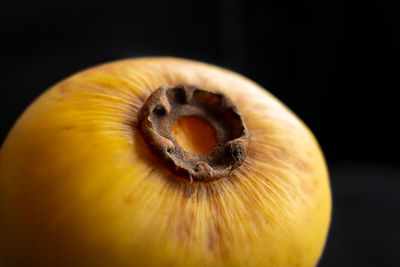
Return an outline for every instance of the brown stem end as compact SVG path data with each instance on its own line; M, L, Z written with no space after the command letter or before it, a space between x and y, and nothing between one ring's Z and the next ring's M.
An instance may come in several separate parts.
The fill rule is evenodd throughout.
M154 154L175 174L190 180L206 182L216 180L226 176L234 169L241 165L246 156L249 134L238 109L224 94L206 91L190 85L177 85L169 88L162 87L152 93L145 102L139 113L139 128L145 140ZM215 131L216 145L211 153L203 155L190 153L184 150L172 136L172 126L176 121L185 116L196 117L209 123Z

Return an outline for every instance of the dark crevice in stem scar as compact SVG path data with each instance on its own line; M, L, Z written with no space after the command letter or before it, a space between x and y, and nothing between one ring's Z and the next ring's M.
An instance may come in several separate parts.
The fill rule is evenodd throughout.
M246 156L249 134L238 109L224 94L206 91L191 85L176 85L171 87L162 87L153 92L148 98L139 112L139 128L151 151L175 174L191 181L199 181L206 182L216 180L229 175L231 171L241 165ZM215 131L216 145L210 153L204 155L191 153L184 150L172 136L172 126L179 118L188 116L196 117L209 123Z

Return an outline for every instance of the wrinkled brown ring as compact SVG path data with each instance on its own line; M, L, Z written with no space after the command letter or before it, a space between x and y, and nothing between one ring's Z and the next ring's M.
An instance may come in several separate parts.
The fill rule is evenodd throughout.
M204 182L216 180L226 176L235 168L241 165L246 156L249 134L238 109L224 94L206 91L191 85L177 85L168 88L162 87L153 92L148 98L139 112L139 128L150 149L174 174L186 178L191 181L200 181ZM186 116L196 117L210 123L215 133L216 145L211 153L203 155L186 152L172 136L172 125L179 119Z

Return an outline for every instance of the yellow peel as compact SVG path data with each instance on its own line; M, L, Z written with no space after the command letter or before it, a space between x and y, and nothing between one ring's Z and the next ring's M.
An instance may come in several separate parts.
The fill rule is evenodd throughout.
M320 147L309 129L283 104L260 86L237 74L211 65L175 58L141 58L102 65L76 74L57 84L42 95L26 110L11 130L0 151L0 259L7 266L309 266L316 265L323 249L330 221L331 197L327 168ZM231 176L209 184L183 182L176 178L150 153L137 128L137 113L149 94L161 86L171 86L176 84L193 84L205 90L224 93L237 105L249 130L250 138L247 157L242 166L232 172Z

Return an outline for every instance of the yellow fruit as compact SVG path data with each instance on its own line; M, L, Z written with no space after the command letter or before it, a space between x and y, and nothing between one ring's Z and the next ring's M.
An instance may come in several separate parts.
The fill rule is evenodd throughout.
M312 266L316 265L323 249L330 221L331 199L327 168L318 143L306 126L287 108L267 91L238 74L206 64L174 58L141 58L102 65L79 73L57 84L41 96L24 112L8 135L0 151L0 266ZM193 86L212 93L199 104L200 109L209 104L212 112L219 108L210 104L223 93L241 112L224 115L213 113L239 142L230 147L240 150L238 155L231 155L233 161L228 164L225 175L217 177L221 162L209 161L210 165L216 164L215 176L198 176L190 170L184 173L171 169L171 162L156 153L157 147L145 134L146 129L154 134L154 128L141 128L147 117L143 108L147 98L159 88L172 88L177 85ZM167 130L184 150L191 153L189 159L207 158L211 149L220 147L221 139L209 117L185 116L174 123L156 130ZM175 144L161 138L168 148L180 148ZM171 113L161 109L160 116ZM155 123L152 116L147 122ZM188 158L179 158L178 162L182 162Z

